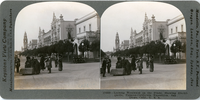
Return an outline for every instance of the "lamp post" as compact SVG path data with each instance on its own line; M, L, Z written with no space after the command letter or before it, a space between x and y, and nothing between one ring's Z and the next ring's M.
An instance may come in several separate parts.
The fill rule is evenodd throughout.
M176 59L176 52L177 50L175 42L173 45L175 54L174 55Z
M83 58L84 56L84 43L80 44L82 45L83 51Z

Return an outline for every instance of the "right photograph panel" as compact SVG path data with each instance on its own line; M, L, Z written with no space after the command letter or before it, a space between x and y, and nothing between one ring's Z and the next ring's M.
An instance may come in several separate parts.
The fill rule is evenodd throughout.
M156 2L127 2L116 4L108 8L103 14L101 18L101 72L101 89L135 89L164 90L186 90L186 29L186 25L184 17L179 9L172 5L166 3Z

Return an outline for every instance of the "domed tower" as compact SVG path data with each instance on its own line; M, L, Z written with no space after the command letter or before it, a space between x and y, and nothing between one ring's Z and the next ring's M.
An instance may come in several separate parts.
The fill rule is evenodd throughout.
M23 43L24 43L24 50L27 50L28 46L28 41L26 32L25 31Z
M118 33L116 34L115 43L116 51L120 50L119 49L119 44L120 46L119 40L120 42Z

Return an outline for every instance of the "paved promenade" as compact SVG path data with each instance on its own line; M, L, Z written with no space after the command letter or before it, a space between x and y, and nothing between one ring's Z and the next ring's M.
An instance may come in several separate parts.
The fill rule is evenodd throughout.
M143 66L143 74L139 74L139 72L138 70L134 72L133 70L131 75L119 76L114 76L107 73L105 78L101 76L101 89L147 89L166 90L172 90L176 89L181 90L185 90L186 88L186 64L154 64L154 72L150 72L149 69L146 68L146 64L144 61ZM112 58L112 65L111 69L115 68L116 58Z
M99 62L91 63L81 63L77 64L67 63L63 63L63 71L58 71L58 68L55 68L54 62L52 62L52 67L53 65L52 71L53 72L49 74L47 69L43 71L41 71L41 73L37 75L21 75L17 73L15 73L14 80L14 89L98 89L100 88L99 69ZM21 64L20 68L24 68L25 61L25 57L21 57Z

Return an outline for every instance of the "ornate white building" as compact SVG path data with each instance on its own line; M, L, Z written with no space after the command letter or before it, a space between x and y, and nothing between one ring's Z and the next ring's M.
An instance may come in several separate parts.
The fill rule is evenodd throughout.
M73 21L68 21L64 20L62 14L61 14L58 19L55 15L55 13L53 13L53 17L50 27L51 25L51 29L46 32L39 27L39 32L37 42L37 46L35 46L38 48L46 46L49 46L56 43L61 40L71 39L74 40L74 46L76 43L76 47L73 48L75 48L77 53L80 54L78 47L83 39L87 39L91 44L93 40L100 39L100 19L97 13L94 11L78 19L72 20ZM95 57L93 56L97 57L99 55L95 53L97 52L86 52L86 54L85 55L90 58ZM35 41L30 41L29 45L29 49L32 49L36 47L31 45L35 45L36 42ZM24 41L24 47L26 47L26 41L28 41L26 34L25 32Z
M77 19L75 19L76 33L76 37L74 42L78 44L79 46L81 42L81 41L85 39L87 39L90 43L90 44L96 39L100 39L100 18L96 12L95 10L94 12L92 12L86 15L81 18ZM100 55L96 54L98 52L93 52L87 51L89 52L85 52L85 56L91 58L95 57L93 56L97 57ZM81 53L79 52L78 52L79 54Z
M146 13L145 12L145 17L143 25L143 30L141 30L138 34L135 29L134 32L132 28L131 27L130 43L130 48L138 46L141 46L146 44L152 41L167 39L168 37L168 28L167 24L169 20L163 21L156 21L156 20L154 15L149 19Z
M169 35L168 33L169 37L167 39L166 44L169 48L170 47L171 47L172 43L176 40L179 40L182 44L183 46L183 43L186 43L186 27L185 20L183 15L180 15L174 18L169 20L167 24L168 26L168 31ZM186 59L186 57L184 53L180 52L176 55L177 57L178 58ZM173 54L170 52L170 48L169 49L170 56L171 55Z
M155 17L156 16L152 15L151 19L148 18L146 14L145 13L145 17L143 25L143 30L141 30L138 34L135 29L134 32L132 28L131 27L130 43L129 47L132 48L137 46L141 46L146 44L152 41L161 40L165 40L165 44L168 48L166 52L171 53L169 54L171 57L172 53L170 50L170 48L172 44L175 40L180 40L182 44L183 43L186 43L186 27L185 20L183 15L180 15L176 17L171 19L167 19L166 21L156 21ZM185 57L183 53L179 53L178 55L177 53L177 58L180 58L185 59Z
M66 21L64 20L62 15L61 14L59 18L56 18L55 13L53 13L53 19L51 24L51 28L50 30L46 32L43 29L41 32L41 28L39 28L38 43L38 48L45 46L50 46L48 45L54 44L60 40L63 40L68 39L69 36L72 36L69 38L75 38L76 36L76 32L75 21Z

